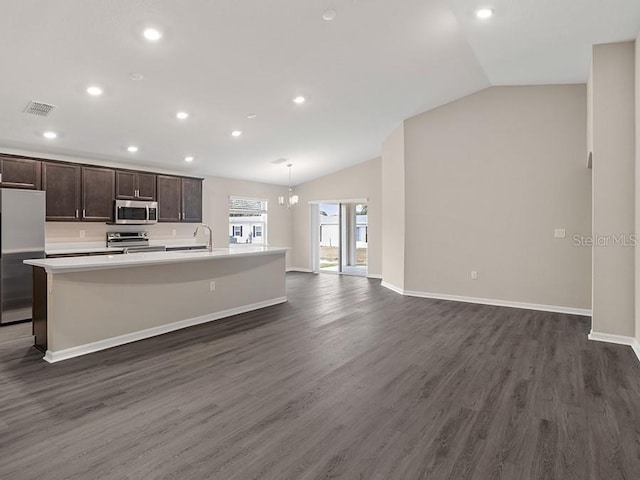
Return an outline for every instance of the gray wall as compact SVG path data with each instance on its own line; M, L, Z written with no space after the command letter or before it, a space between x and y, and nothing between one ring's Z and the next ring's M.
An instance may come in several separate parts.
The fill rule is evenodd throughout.
M406 237L405 212L406 208L405 189L405 141L403 124L393 131L383 144L382 179L383 203L383 236L382 240L383 246L383 281L387 284L403 291L405 283L405 243Z
M590 248L572 246L573 234L589 235L591 228L591 172L586 167L586 129L587 115L586 87L582 85L554 86L493 87L409 119L404 123L405 237L405 262L404 290L409 291L584 309L590 308ZM554 238L554 228L566 228L566 238ZM385 206L400 199L388 198L385 191ZM478 280L471 280L471 270L478 271Z
M593 248L593 317L592 328L594 332L627 336L634 336L634 249L628 246L611 244L612 235L632 235L635 230L634 206L635 200L634 172L635 156L635 107L634 103L635 51L634 42L620 43L594 46L592 62L593 154L593 234L608 241Z
M640 187L640 148L640 48L636 48L640 43L640 33L635 42L635 129L635 224L635 230L636 234L640 233ZM635 338L640 343L640 246L636 246L635 259Z

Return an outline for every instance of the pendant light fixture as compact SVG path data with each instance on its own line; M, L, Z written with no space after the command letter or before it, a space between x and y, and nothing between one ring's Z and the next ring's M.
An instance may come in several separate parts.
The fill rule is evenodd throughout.
M293 194L293 190L291 186L291 170L292 164L288 162L287 167L289 171L288 184L288 198L286 202L284 196L278 196L278 202L281 207L286 205L289 209L294 206L298 203L299 199L298 195Z

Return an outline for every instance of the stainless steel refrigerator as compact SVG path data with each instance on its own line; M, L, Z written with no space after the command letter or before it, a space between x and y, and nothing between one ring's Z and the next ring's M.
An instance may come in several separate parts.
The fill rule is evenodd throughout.
M32 318L32 276L31 267L22 263L24 259L45 258L45 192L41 191L12 189L0 189L0 324L5 324Z

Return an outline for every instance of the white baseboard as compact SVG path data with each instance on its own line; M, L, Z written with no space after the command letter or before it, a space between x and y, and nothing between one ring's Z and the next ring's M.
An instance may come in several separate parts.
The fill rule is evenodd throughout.
M401 295L405 295L405 294L404 290L399 287L396 286L382 280L381 285L382 286L397 293Z
M588 336L589 339L595 341L610 343L632 346L636 342L635 338L631 337L618 335L595 332L592 330Z
M288 300L285 296L276 298L239 307L179 321L164 325L122 335L62 350L56 351L47 350L43 360L52 363L76 357L125 344L201 324L221 319L227 317L283 303Z
M632 337L610 334L595 332L592 330L588 336L589 340L610 343L631 346L639 361L640 359L640 343L636 338Z
M584 309L560 306L500 300L444 294L440 294L424 292L404 290L400 288L383 281L381 285L402 295L424 298L444 300L504 307L514 308L561 313L584 316L591 316L593 312L589 309Z
M312 270L307 268L293 267L288 267L286 270L286 272L296 272L309 273L313 273L313 271Z
M367 278L374 279L382 279L382 275L380 274L367 274Z

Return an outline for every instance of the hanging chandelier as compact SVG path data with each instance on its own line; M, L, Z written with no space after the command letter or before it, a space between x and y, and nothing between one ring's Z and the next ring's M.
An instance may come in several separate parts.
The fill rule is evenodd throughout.
M299 196L294 194L291 185L291 169L292 165L290 162L287 166L289 170L288 185L288 197L285 204L285 196L278 196L278 202L280 206L286 205L289 209L297 204L299 200Z

